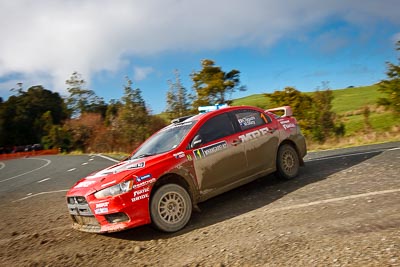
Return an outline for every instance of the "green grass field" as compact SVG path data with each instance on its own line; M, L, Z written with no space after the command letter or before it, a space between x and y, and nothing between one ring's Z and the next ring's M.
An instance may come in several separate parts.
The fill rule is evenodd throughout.
M395 126L400 127L400 118L393 115L389 112L377 107L377 102L379 98L385 96L378 89L379 85L372 85L370 86L366 86L342 89L332 90L334 98L332 102L332 109L341 119L341 120L345 125L346 132L345 136L348 137L360 135L368 131L372 131L378 133L378 134L392 131ZM268 97L263 94L255 94L249 96L233 100L232 105L246 105L257 106L265 109L272 108ZM365 125L365 118L362 112L363 108L367 106L371 109L369 120L371 126L369 130L366 130Z
M361 109L367 105L375 105L377 100L384 95L378 91L378 85L368 86L358 87L343 89L332 90L334 98L332 103L333 107L333 111L338 114L342 114L353 111ZM241 105L248 105L255 106L263 108L271 108L269 98L262 94L255 94L242 98L234 99L232 105L236 106Z
M382 93L378 91L379 85L373 85L371 86L367 86L335 90L331 91L333 92L334 99L332 102L332 106L333 106L332 110L338 114L342 114L348 112L362 109L366 106L376 105L377 102L380 97L385 97Z
M268 97L267 97L263 94L255 94L246 97L235 99L232 104L233 106L248 105L259 107L265 109L269 108L270 106L270 102Z

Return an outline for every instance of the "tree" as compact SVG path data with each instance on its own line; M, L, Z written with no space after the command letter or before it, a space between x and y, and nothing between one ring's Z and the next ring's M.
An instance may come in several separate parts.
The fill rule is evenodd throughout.
M367 132L371 131L372 127L371 123L370 122L370 117L371 111L368 105L366 105L366 107L365 105L363 109L362 112L363 110L364 124L364 131Z
M190 108L189 97L186 88L182 85L179 74L178 70L174 70L175 77L175 81L168 80L169 88L167 95L167 107L166 111L170 119L185 116L190 114Z
M271 99L271 103L275 106L281 106L290 105L298 121L303 132L307 135L311 135L312 123L312 118L311 114L312 110L312 97L297 90L293 87L287 87L282 91L276 91L271 94L264 94Z
M132 89L132 81L126 76L126 85L124 85L124 94L122 98L122 105L118 113L117 124L120 130L121 138L125 145L128 150L131 150L135 147L141 143L147 138L149 134L148 132L149 114L146 107L145 102L141 94L140 88Z
M237 90L244 91L247 89L243 86L240 86L240 71L233 69L227 73L221 70L221 68L215 65L214 61L207 59L201 61L202 67L201 71L192 73L191 77L194 83L193 88L196 93L196 98L192 105L196 109L200 106L226 103L231 96L231 94Z
M102 125L102 118L100 114L96 113L84 113L78 118L73 118L67 121L64 125L64 129L70 134L71 138L71 142L70 147L74 150L78 150L84 152L90 151L90 145L94 137L98 130Z
M43 136L41 142L45 148L45 149L54 148L59 148L61 151L66 152L70 150L72 146L72 138L69 130L66 129L66 128L59 125L53 125L50 130L48 134L45 136Z
M54 93L38 85L29 88L26 92L21 89L0 106L0 127L2 130L0 134L0 145L17 145L39 143L50 126L49 125L61 124L65 120L67 116L65 103L58 93Z
M314 126L312 130L313 132L313 139L321 143L325 142L329 138L334 136L337 137L345 135L345 127L343 123L337 120L337 116L335 112L332 111L332 102L334 98L333 93L330 89L329 82L327 81L323 81L320 88L318 86L316 92L312 95L313 103L313 118L312 116Z
M97 96L94 91L86 88L86 82L83 78L81 74L75 71L71 75L70 79L66 80L66 84L69 85L67 89L70 95L67 97L66 102L69 109L71 113L72 117L76 117L86 112L98 113L102 115L104 119L107 107L107 106L102 98Z
M305 135L319 142L323 142L328 138L332 136L337 136L344 135L344 123L336 123L336 114L331 110L333 97L332 91L328 89L321 91L317 90L312 96L301 92L292 87L287 87L282 91L276 91L271 94L266 94L266 96L270 97L271 103L277 106L283 106L287 105L291 106L302 130Z
M387 79L380 82L379 86L379 90L387 95L387 97L381 98L378 100L378 104L384 106L392 111L399 116L400 112L400 56L398 59L399 63L397 65L389 62L387 62L387 67L388 69L386 73ZM400 39L396 44L396 50L400 52Z

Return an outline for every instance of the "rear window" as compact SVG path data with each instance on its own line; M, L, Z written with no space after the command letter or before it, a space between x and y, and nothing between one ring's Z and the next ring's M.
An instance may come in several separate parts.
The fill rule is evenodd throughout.
M263 113L253 110L242 110L234 112L235 116L235 117L242 131L243 131L264 125L270 122L271 120L268 116Z

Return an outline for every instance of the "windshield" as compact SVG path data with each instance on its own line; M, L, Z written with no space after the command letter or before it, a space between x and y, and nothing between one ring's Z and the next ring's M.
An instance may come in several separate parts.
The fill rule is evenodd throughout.
M195 123L195 121L188 121L180 123L172 124L159 131L158 133L146 140L136 152L132 155L131 159L141 158L158 154L166 152L171 150L177 147L181 142Z

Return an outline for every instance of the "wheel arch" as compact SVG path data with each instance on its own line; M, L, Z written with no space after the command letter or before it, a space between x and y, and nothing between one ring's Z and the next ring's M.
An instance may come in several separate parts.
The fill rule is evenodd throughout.
M191 199L193 204L195 204L196 200L196 195L195 197L194 191L192 187L186 179L180 175L175 173L167 173L169 174L165 174L159 178L153 186L152 191L150 195L150 199L152 198L157 189L166 184L171 184L171 183L179 185L183 187L188 193Z
M302 157L298 147L294 141L289 139L286 139L282 142L281 142L279 146L277 151L279 151L280 147L282 147L284 145L288 145L292 146L295 150L298 156L300 164L300 166L304 166L304 161Z

